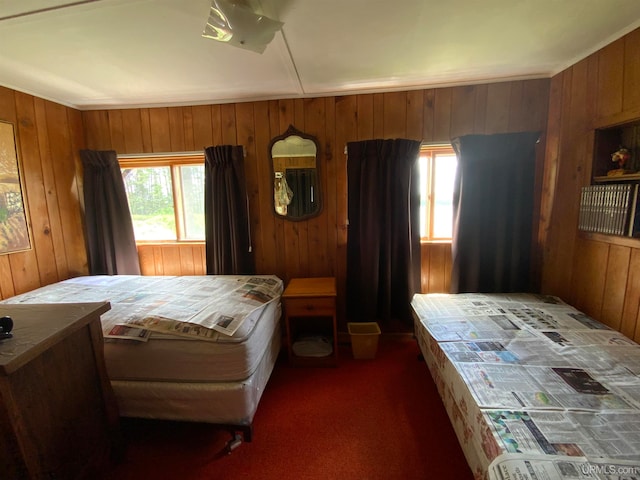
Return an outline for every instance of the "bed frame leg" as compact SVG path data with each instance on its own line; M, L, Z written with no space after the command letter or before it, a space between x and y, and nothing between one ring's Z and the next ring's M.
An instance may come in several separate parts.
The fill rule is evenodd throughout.
M243 441L248 442L252 442L252 425L232 426L230 425L226 427L232 437L227 443L225 447L225 453L230 454L241 445Z
M233 435L232 439L227 442L226 448L226 452L227 454L231 454L233 450L234 450L241 445L242 441L242 435L238 433L233 433Z

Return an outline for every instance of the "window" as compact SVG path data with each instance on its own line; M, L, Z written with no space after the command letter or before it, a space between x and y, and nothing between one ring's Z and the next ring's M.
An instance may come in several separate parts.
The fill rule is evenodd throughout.
M420 178L420 195L421 237L422 241L450 240L452 236L452 223L453 212L452 208L454 182L457 165L457 156L450 145L431 145L421 147L419 160Z
M201 153L187 156L163 156L139 158L119 158L120 164L133 223L136 241L200 241L205 239L204 224L204 160Z

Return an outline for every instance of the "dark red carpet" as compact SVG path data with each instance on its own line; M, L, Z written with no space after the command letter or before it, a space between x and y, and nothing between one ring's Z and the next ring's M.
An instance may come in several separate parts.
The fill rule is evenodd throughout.
M210 425L123 419L122 426L127 445L126 459L106 475L106 479L305 479L314 480L411 479L468 480L472 477L425 363L417 360L419 350L415 341L407 337L381 336L376 360L353 360L348 345L341 346L340 366L336 368L296 368L288 366L284 357L279 361L266 388L254 420L254 437L252 442L242 444L229 455L220 455L230 435Z

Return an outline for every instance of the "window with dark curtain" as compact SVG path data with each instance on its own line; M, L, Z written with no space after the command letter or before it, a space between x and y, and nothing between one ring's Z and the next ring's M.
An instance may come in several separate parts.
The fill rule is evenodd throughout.
M224 145L205 148L205 241L207 274L225 275L232 274L255 274L254 258L251 249L248 202L245 177L243 147L239 146Z
M369 321L380 320L383 324L395 319L411 325L410 300L420 288L419 160L420 141L401 139L371 140L347 143L348 203L347 282L347 313L351 321Z
M539 132L526 132L490 135L471 135L458 138L453 142L458 158L458 167L454 190L454 220L452 246L452 266L451 289L452 293L471 292L506 292L531 291L536 283L532 276L531 262L536 161L536 144L539 137Z
M93 275L104 274L112 275L119 274L140 275L140 267L133 227L122 175L115 151L80 150L80 154L83 166L83 183L85 210L85 226L89 266L89 273Z

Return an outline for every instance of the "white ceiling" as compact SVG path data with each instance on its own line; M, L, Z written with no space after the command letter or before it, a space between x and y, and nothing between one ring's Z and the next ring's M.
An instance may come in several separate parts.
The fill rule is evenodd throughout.
M211 0L0 0L0 85L81 109L115 108L218 103L278 98L307 97L479 83L518 79L550 77L640 25L640 0L250 0L252 5L266 15L285 23L262 55L201 37L209 12Z

